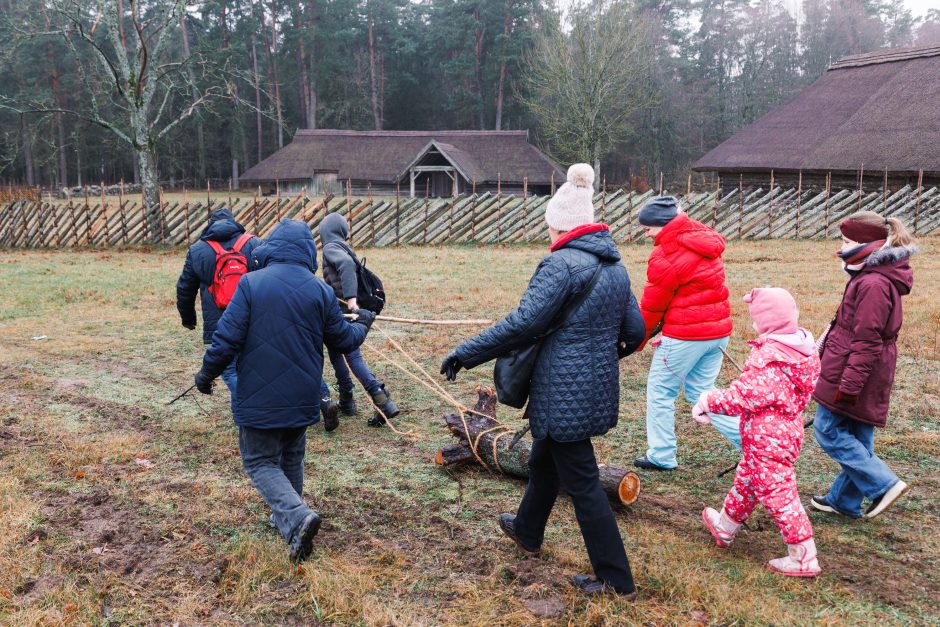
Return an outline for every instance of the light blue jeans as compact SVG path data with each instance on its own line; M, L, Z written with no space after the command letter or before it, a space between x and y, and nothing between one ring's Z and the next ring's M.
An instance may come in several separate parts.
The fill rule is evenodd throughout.
M862 515L861 505L864 497L874 500L882 496L899 481L897 476L873 451L875 427L833 412L819 405L814 422L814 434L821 448L835 461L840 464L842 471L829 489L827 500L834 508L845 515L856 518Z
M723 356L722 349L728 346L729 338L700 341L682 340L663 336L662 343L655 349L647 383L647 412L646 416L648 447L646 456L649 461L664 468L674 468L678 465L676 456L677 440L675 433L675 402L682 386L689 403L696 403L702 393L715 389L715 382L720 372ZM741 449L740 418L710 413L712 425L726 438L737 447Z

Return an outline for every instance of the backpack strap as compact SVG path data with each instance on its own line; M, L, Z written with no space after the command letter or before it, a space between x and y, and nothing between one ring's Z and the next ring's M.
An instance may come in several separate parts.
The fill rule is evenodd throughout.
M217 256L218 256L226 252L219 242L212 240L203 240L210 246Z
M241 252L241 250L246 243L255 236L253 234L245 232L236 241L234 245L232 250L235 252Z

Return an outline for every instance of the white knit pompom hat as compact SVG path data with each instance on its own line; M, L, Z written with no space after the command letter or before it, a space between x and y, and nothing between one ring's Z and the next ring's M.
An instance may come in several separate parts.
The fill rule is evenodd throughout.
M594 219L593 194L594 170L588 163L578 163L570 166L567 173L567 182L560 187L549 201L545 213L545 218L548 226L558 231L568 231L583 225L593 223Z

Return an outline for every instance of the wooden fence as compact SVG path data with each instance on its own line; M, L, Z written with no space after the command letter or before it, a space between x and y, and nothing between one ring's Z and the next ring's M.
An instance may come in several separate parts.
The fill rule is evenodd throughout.
M238 200L229 208L251 233L266 237L280 220L287 218L304 220L314 231L326 213L340 212L350 220L352 242L358 246L385 246L403 244L488 243L516 243L548 240L543 217L548 197L520 197L496 194L483 194L453 198L380 198L324 200L303 195L290 198L259 198ZM735 189L688 194L680 199L685 210L695 219L714 227L730 239L785 238L823 239L838 236L837 223L844 217L863 208L903 219L917 235L940 231L940 188L903 188L895 193L783 189L778 187L769 189ZM127 199L117 203L87 199L64 203L21 201L0 206L0 247L35 248L89 246L104 247L147 243L174 246L196 242L212 211L228 204L221 202L189 202L161 203L148 213L142 204ZM654 192L639 193L620 190L595 196L596 219L609 225L616 241L625 242L642 238L642 228L637 221L638 211Z

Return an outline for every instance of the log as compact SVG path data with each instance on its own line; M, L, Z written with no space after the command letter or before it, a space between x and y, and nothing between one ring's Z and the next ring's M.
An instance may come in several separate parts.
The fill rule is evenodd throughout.
M463 418L458 414L448 414L444 416L445 424L459 443L439 450L435 457L435 462L442 467L456 466L477 460L471 445L476 444L477 453L487 468L515 477L527 479L529 474L528 463L532 442L528 438L520 439L512 449L508 448L515 434L496 420L496 395L491 388L481 387L477 389L478 399L473 409L475 413L465 413ZM640 492L640 481L638 475L632 471L612 466L598 465L599 474L604 491L613 502L628 505L636 501Z

